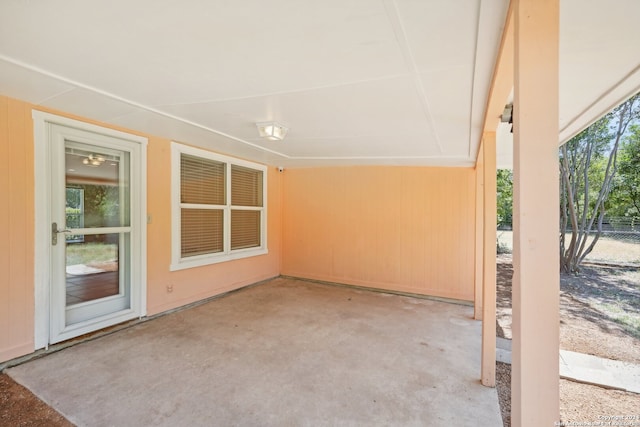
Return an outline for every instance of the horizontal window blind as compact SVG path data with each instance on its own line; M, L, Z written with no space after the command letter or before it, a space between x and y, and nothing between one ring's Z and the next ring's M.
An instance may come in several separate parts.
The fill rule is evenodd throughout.
M224 250L223 233L224 225L223 214L223 210L217 209L181 209L181 257L187 257L221 252Z
M260 239L261 233L260 225L261 223L261 212L258 210L231 210L231 250L258 247L261 245Z
M262 171L236 165L231 165L231 204L235 206L260 207L263 206L263 173Z
M268 253L267 244L266 212L267 196L265 189L268 177L266 166L213 153L172 142L172 203L175 203L172 210L172 270L178 270L260 255Z
M180 184L181 188L180 197L181 203L219 205L223 205L226 203L225 190L226 187L225 182L226 164L221 162L185 154L181 154Z

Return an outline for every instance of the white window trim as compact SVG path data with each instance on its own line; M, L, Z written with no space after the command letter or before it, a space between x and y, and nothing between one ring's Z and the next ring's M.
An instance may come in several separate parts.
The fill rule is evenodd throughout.
M172 222L171 257L170 271L174 271L267 254L267 166L226 156L172 141L171 146L171 218ZM181 258L181 233L180 170L181 166L180 162L181 154L186 154L220 162L226 163L226 203L224 207L224 252L195 256L185 258ZM246 209L261 211L261 247L234 250L230 250L230 225L231 197L231 165L243 166L263 172L263 208L246 207ZM234 207L234 209L245 209L245 207Z

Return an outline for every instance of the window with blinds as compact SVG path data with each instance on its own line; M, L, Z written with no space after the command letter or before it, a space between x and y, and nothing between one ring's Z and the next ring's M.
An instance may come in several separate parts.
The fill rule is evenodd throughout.
M185 154L181 154L180 163L181 240L181 257L186 257L224 252L224 213L226 181L226 163Z
M231 217L231 250L243 249L261 246L260 238L261 234L260 223L260 214L263 203L263 175L262 171L236 165L231 165L231 198L232 202ZM240 207L244 209L237 209Z
M261 207L263 204L263 196L262 192L263 188L263 175L262 171L235 165L231 165L231 183L232 205L237 206Z
M231 210L231 248L232 250L256 247L260 246L260 211Z
M266 170L264 166L225 157L201 150L173 143L172 147L174 183L172 197L176 205L173 212L180 217L174 219L173 236L174 248L172 252L172 269L178 269L218 262L266 253L265 206Z
M223 251L223 210L195 209L183 209L181 213L181 228L182 232L181 247L181 253L182 257L194 256L212 253L218 253Z
M215 205L225 205L225 176L226 164L221 162L211 160L197 157L191 155L181 154L180 179L180 187L181 203Z

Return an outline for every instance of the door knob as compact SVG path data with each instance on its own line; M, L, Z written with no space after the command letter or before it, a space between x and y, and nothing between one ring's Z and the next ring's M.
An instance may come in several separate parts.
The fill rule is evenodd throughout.
M72 231L73 230L65 229L59 229L57 228L57 224L56 222L52 222L51 232L51 239L52 245L56 245L58 241L58 233L71 233Z

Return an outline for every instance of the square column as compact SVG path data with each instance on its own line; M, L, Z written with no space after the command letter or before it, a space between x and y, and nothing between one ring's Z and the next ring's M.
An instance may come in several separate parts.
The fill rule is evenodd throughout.
M496 138L495 132L484 132L482 146L484 166L483 171L483 181L484 185L483 198L484 223L483 228L483 265L482 310L483 314L482 325L482 365L481 380L483 385L495 388L496 340L496 249L497 225Z
M559 133L558 86L559 62L559 0L514 0L514 69L514 247L512 373L512 423L513 427L528 426L552 426L559 418L559 244L558 237L559 215L558 138Z
M483 275L484 263L484 172L484 150L482 141L481 141L475 168L475 263L474 286L474 320L482 320L483 316L483 283L484 279Z

